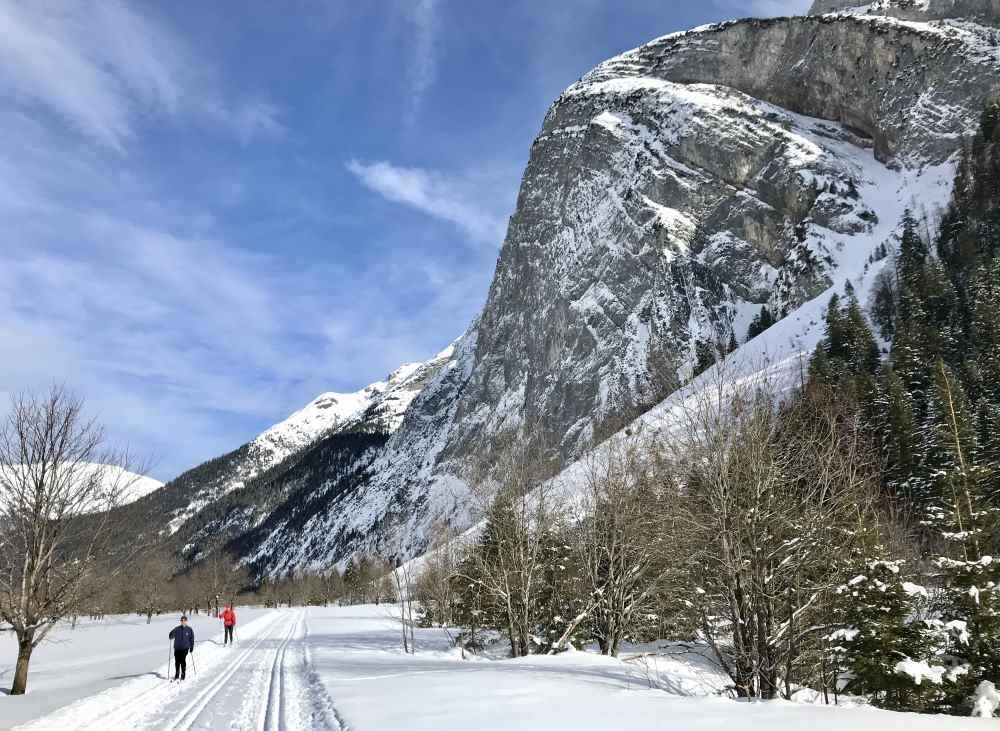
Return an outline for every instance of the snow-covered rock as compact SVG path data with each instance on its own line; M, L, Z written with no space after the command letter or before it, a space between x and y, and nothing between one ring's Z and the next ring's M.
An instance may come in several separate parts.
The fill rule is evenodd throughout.
M994 45L995 31L971 24L902 21L889 17L841 15L732 22L669 35L603 63L572 86L553 104L535 141L484 311L457 344L452 358L415 400L382 452L324 514L316 514L289 540L262 546L251 557L276 570L341 560L357 549L414 556L425 546L429 526L444 518L460 529L472 520L464 477L512 432L554 452L566 464L638 416L655 424L667 419L692 371L698 340L723 349L731 340L744 341L748 323L764 304L786 318L735 354L748 362L769 359L772 368L794 369L817 341L823 307L831 291L850 279L863 294L880 264L867 267L877 246L891 240L906 206L931 209L947 201L953 170L950 158L978 120L983 100L994 88L1000 63Z
M980 23L996 25L1000 19L1000 5L994 0L876 0L870 3L861 3L857 0L815 0L809 14L843 13L879 15L915 20L965 19Z
M530 442L572 472L575 459L637 418L657 429L669 423L673 409L705 381L691 378L699 349L723 351L746 340L748 324L764 305L784 319L738 350L731 359L792 373L819 337L822 311L831 293L849 279L863 297L881 265L871 255L893 237L906 207L931 210L947 201L954 170L952 156L977 123L984 99L995 93L1000 65L998 30L965 21L919 21L862 13L736 21L665 36L601 64L564 92L550 109L534 143L484 310L454 346L427 365L351 396L333 395L327 409L317 402L213 470L176 514L179 521L262 473L286 500L265 515L243 503L203 526L253 524L238 546L245 559L270 572L329 565L362 550L406 557L421 553L433 523L447 519L458 531L474 522L466 481L511 434ZM362 432L381 409L389 425L386 441L315 438L318 434ZM299 466L278 468L291 452Z

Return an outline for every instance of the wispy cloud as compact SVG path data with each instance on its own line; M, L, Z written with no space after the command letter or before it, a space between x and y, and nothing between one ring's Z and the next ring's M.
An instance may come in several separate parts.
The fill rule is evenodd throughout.
M741 16L769 17L802 15L807 13L814 0L712 0L717 7Z
M347 163L347 169L352 173L367 187L391 201L405 205L437 218L457 225L475 242L499 246L504 236L506 224L502 218L470 202L457 190L458 185L442 174L417 168L402 167L383 161L368 163L352 160Z
M0 4L0 89L27 105L44 108L74 128L107 146L123 151L135 136L138 122L151 118L176 120L191 119L229 129L244 145L256 136L272 136L283 132L276 108L264 100L234 98L223 92L209 64L168 27L134 6L114 0L67 3L24 2L13 0Z
M405 119L407 126L412 126L416 120L425 95L436 79L438 62L437 50L440 23L439 10L439 0L417 0L411 7L409 18L414 27L413 40L413 60L410 70L410 97Z
M57 243L6 252L0 294L0 356L4 360L0 392L13 388L41 388L52 380L65 382L84 393L95 410L113 419L114 435L140 444L143 449L164 444L174 448L163 477L169 477L196 455L203 458L235 447L240 439L218 427L228 414L266 422L292 410L330 385L315 366L326 337L312 328L326 315L319 299L306 292L289 296L304 283L279 272L272 257L251 256L225 241L180 235L101 213L85 213L61 221L63 227L74 221L79 254ZM16 344L16 354L4 347Z

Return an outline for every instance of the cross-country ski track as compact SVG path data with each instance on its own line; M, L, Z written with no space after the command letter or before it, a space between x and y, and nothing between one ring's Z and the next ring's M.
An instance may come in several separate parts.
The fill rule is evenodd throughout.
M54 713L18 728L35 730L46 729L153 729L165 731L188 731L194 729L239 729L267 731L287 731L291 729L342 729L332 704L308 666L305 642L308 632L308 618L306 609L274 611L239 628L236 646L224 647L214 641L200 642L188 660L188 678L182 682L168 681L165 655L162 668L91 697L80 700Z

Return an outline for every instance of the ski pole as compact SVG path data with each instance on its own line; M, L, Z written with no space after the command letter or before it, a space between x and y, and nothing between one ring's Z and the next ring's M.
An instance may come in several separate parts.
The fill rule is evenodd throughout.
M166 674L166 678L169 682L170 678L170 671L171 661L173 654L172 646L172 642L168 639L168 662Z
M193 647L190 653L190 655L192 667L192 675L196 677L196 668L195 661L193 655Z

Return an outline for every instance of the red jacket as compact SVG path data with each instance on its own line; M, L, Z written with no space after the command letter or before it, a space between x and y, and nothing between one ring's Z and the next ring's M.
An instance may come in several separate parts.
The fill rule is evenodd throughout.
M228 608L219 614L219 618L223 619L224 626L229 627L235 626L236 622L236 612Z

